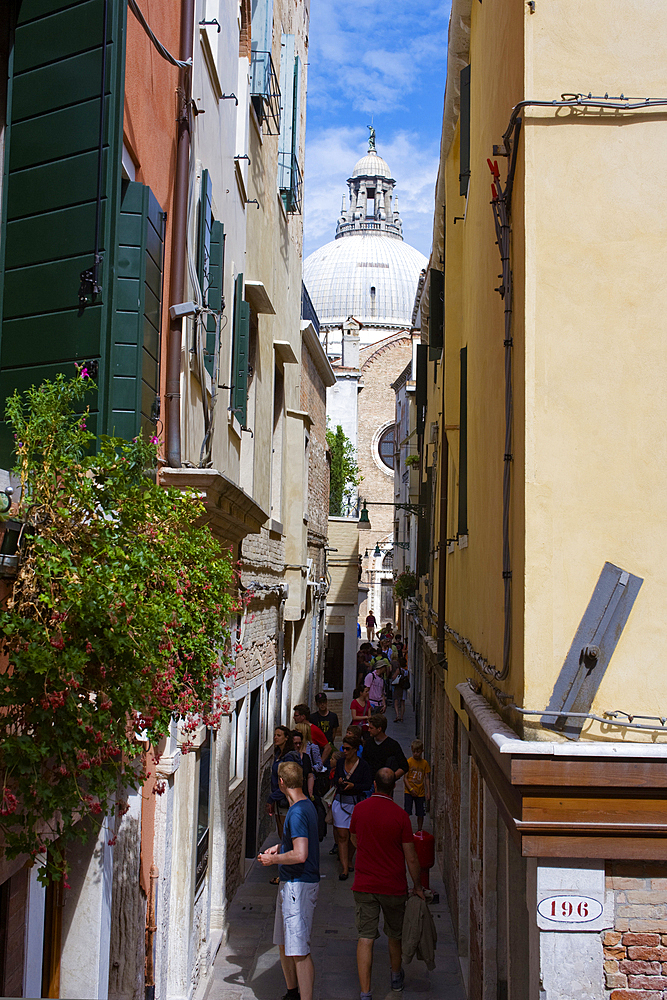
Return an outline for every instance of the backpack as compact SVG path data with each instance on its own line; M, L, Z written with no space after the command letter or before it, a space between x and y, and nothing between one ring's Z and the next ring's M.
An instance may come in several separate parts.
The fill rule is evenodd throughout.
M408 671L402 671L401 676L398 682L398 685L401 689L406 691L410 689L410 679Z

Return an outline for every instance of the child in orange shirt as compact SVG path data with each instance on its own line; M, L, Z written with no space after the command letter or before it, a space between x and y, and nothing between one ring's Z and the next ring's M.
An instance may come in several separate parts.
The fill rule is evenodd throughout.
M408 760L409 769L404 778L404 808L408 815L412 815L412 808L414 804L417 821L417 833L422 831L425 812L425 801L430 801L431 796L430 787L430 764L423 758L424 747L422 741L416 740L411 743L412 756Z

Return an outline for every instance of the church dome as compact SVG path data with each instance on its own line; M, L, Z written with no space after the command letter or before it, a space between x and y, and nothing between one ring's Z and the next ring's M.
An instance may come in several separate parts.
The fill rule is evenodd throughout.
M391 178L391 171L386 161L373 150L369 150L368 153L358 160L353 170L352 178L364 176L371 177L380 177Z
M401 328L410 326L415 296L421 270L427 267L427 259L419 251L393 236L372 231L350 234L326 244L311 254L304 262L304 281L322 326L340 325L351 315L364 325Z

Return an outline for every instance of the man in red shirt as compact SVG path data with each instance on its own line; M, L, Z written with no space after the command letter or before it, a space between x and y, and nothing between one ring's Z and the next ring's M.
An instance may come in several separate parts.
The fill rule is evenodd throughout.
M355 918L358 935L357 958L361 1000L371 1000L371 977L374 941L379 935L378 927L380 910L384 917L384 930L388 940L391 971L391 989L396 994L402 994L404 977L401 961L401 945L403 918L408 894L406 862L414 885L414 892L423 899L424 895L420 880L420 867L415 848L410 820L400 806L392 801L396 779L391 768L380 768L375 777L375 794L355 806L350 823L350 836L357 849L353 890L355 901Z

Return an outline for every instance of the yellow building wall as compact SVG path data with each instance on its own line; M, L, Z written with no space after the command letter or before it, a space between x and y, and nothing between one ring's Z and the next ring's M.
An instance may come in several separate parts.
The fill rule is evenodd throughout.
M667 236L662 165L667 147L665 111L630 113L559 111L551 108L524 110L512 208L514 442L512 470L511 533L513 637L510 675L500 686L521 706L545 708L605 560L645 579L592 707L593 713L616 708L639 714L667 714L667 681L661 668L667 643L667 512L664 318L667 313L667 285L663 265ZM553 100L568 92L664 97L664 71L659 59L647 59L647 41L653 53L665 50L667 18L655 16L655 8L632 0L610 11L602 5L582 7L571 0L539 3L532 14L528 5L471 5L471 176L467 200L459 195L459 135L457 130L444 164L446 205L435 205L446 219L444 406L429 364L425 450L431 419L449 428L449 488L447 533L436 522L434 546L456 535L459 439L459 349L468 348L468 546L447 553L447 621L499 670L503 659L502 501L505 412L503 303L496 290L501 268L490 203L492 179L486 161L506 129L513 106L523 99ZM447 691L457 707L455 686L467 677L479 679L471 663L448 641ZM653 739L638 731L614 729L602 734L598 723L585 724L584 738ZM504 181L508 159L496 157ZM519 727L517 714L502 714ZM437 608L437 586L430 603Z
M664 395L667 371L664 331L667 291L662 263L667 245L667 222L661 166L667 149L665 112L527 111L523 139L526 168L526 418L526 700L532 705L544 704L606 560L645 579L594 703L593 710L617 708L654 715L667 713L667 684L662 667L667 641L664 609L667 603L667 475ZM563 1L545 5L526 24L526 96L551 100L574 90L595 95L665 97L664 69L656 55L667 45L667 18L653 6L631 1L614 8L613 17L604 8L584 10Z

